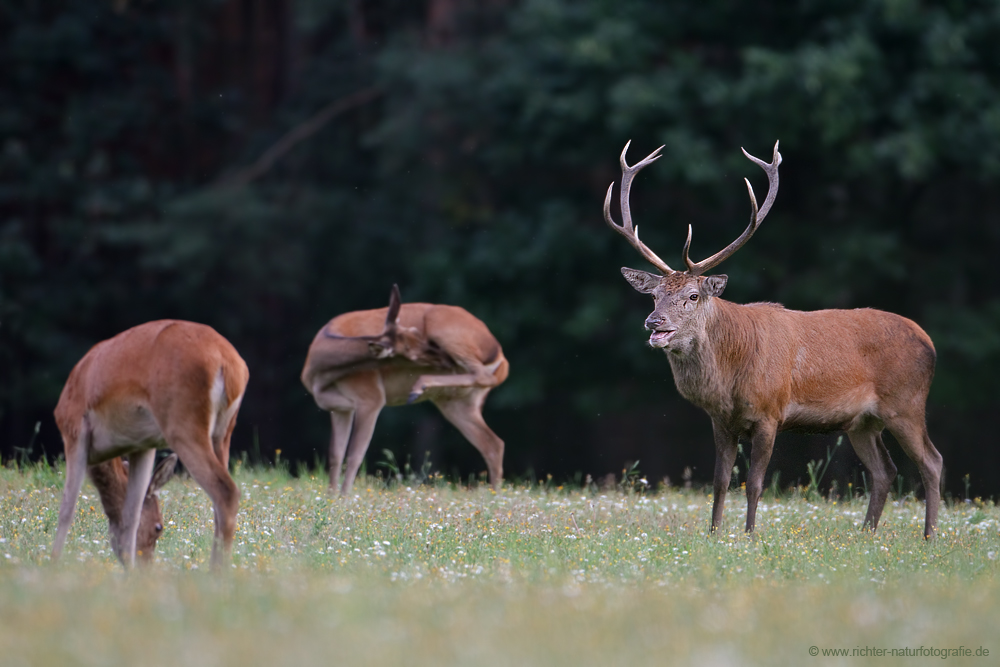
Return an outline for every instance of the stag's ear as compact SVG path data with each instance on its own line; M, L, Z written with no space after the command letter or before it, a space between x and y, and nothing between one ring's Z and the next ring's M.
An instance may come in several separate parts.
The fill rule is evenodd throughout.
M648 294L653 292L660 282L661 276L638 270L626 267L622 267L621 271L626 280L629 282L634 289L641 293Z
M174 453L163 459L153 472L147 492L147 496L155 494L159 490L173 477L178 460L178 454Z
M707 276L701 284L700 289L701 293L705 296L717 297L722 294L726 286L728 280L728 276L724 274Z

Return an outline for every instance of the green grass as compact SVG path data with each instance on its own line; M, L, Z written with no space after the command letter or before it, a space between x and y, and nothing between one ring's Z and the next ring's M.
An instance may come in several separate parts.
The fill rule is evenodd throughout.
M389 488L374 478L361 479L351 499L328 498L323 477L292 478L279 469L242 471L234 475L243 493L232 568L219 576L206 571L213 523L210 502L194 482L175 480L162 493L166 529L153 566L126 576L109 552L105 520L92 486L85 486L62 562L47 562L62 488L61 473L43 466L0 473L0 663L21 664L344 664L809 664L808 648L919 647L990 649L994 661L1000 652L994 626L1000 615L1000 511L991 501L943 506L936 540L922 540L923 505L908 498L888 504L878 534L858 530L866 507L864 498L848 502L808 501L801 492L762 501L754 537L741 531L745 508L740 492L730 493L727 527L713 536L706 533L712 496L693 490L641 494L513 485L496 494L487 488L463 489L444 484Z

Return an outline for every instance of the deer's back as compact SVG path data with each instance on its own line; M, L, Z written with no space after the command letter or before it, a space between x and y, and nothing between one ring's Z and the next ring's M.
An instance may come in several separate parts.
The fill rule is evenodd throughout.
M908 410L922 411L933 376L936 355L931 339L916 323L902 316L874 309L799 311L788 310L775 304L753 304L732 308L733 304L726 304L728 336L738 342L725 348L736 351L743 368L735 373L734 388L737 399L733 404L747 404L782 421L782 428L820 431L848 428L858 419Z
M931 339L915 322L899 315L874 309L826 310L808 312L786 311L798 343L791 360L793 392L806 397L842 386L870 384L880 396L900 391L904 387L927 390L933 376L936 354Z
M474 359L485 364L493 363L501 354L501 347L484 323L466 310L457 306L422 303L405 303L400 307L399 322L401 326L414 328L458 361L462 359ZM324 329L319 332L312 345L327 344L320 341L330 341L323 331L342 336L372 336L380 334L383 330L387 308L348 312L333 318Z
M149 415L162 423L170 412L178 410L208 411L207 399L214 392L221 395L212 397L228 405L243 395L249 376L246 364L229 342L212 328L201 324L176 320L160 320L136 326L93 346L73 369L64 387L55 411L56 422L66 439L75 440L81 418L88 413L104 416L104 421L128 433L132 429L140 436L152 427L147 423Z

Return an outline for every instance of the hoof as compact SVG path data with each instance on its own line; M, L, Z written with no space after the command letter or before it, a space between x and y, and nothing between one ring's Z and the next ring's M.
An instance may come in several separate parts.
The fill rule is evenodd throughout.
M408 397L407 402L407 404L411 404L418 400L421 394L417 392L411 392Z

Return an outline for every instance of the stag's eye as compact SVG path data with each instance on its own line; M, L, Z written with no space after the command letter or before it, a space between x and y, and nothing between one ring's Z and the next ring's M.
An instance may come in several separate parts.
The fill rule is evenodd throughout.
M693 301L697 301L699 297L700 296L696 293L692 294L691 294L689 298Z
M162 524L160 523L156 523L154 527L155 530L158 534L162 532L163 528Z

